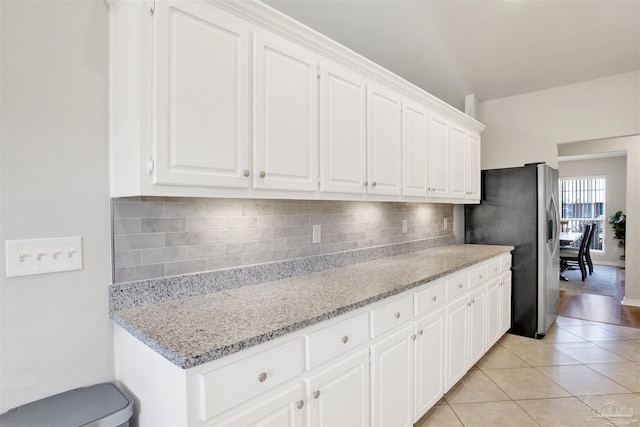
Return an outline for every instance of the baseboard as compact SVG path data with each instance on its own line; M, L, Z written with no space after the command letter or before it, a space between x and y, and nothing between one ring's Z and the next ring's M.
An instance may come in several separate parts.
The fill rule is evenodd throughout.
M593 261L594 266L600 265L609 266L613 266L617 267L618 265L617 260L616 262L602 261L597 261L597 263L595 259Z
M640 307L640 299L635 299L629 298L625 296L623 299L624 300L620 303L623 305L629 306Z

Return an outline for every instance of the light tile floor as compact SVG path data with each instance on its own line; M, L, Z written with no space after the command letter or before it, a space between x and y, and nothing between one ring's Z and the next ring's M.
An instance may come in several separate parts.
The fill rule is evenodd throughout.
M414 427L501 427L552 426L556 427L613 426L629 426L640 427L640 329L569 318L559 317L544 339L537 340L506 334L446 396L417 422ZM607 414L599 415L593 408L604 408ZM618 410L618 416L612 416L614 408Z

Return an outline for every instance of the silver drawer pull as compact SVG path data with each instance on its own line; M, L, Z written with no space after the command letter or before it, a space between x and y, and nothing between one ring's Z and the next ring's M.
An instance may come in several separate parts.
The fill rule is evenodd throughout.
M249 177L250 175L250 171L247 169L246 168L243 172L243 176L245 177Z
M316 391L313 393L313 397L316 399L318 399L320 395L320 391L318 391L320 390Z
M302 409L304 405L304 401L302 400L301 400L297 402L297 407L298 409Z
M260 177L261 178L265 178L266 174L265 171L260 171L259 175Z
M348 336L343 336L341 339L342 342L346 344L347 343L349 339Z
M259 380L259 382L264 382L267 378L267 373L265 372L261 372L263 373L260 373L258 378Z
M373 187L376 187L377 184L376 181L373 181L372 184Z
M437 299L437 296L433 295L435 296L432 296L432 300L434 303Z
M401 314L399 313L401 312L396 312L394 316L395 316L396 319L399 319Z

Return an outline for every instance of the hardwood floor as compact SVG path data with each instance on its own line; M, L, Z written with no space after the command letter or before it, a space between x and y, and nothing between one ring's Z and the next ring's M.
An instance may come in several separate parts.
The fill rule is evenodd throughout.
M615 296L606 296L574 292L560 291L559 315L562 316L613 324L640 328L640 307L624 306L620 303L624 295L625 275L625 269L618 269L616 276L616 287Z

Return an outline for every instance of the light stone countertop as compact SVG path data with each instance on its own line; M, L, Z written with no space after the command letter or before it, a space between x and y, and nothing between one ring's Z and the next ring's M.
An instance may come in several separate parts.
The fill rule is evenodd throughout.
M184 369L202 364L301 329L391 296L496 256L510 252L514 248L509 246L463 245L449 245L361 263L315 273L247 286L164 303L115 311L110 314L114 321L171 362Z

